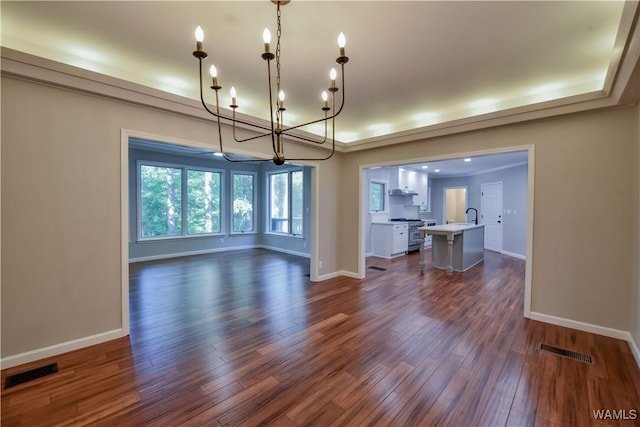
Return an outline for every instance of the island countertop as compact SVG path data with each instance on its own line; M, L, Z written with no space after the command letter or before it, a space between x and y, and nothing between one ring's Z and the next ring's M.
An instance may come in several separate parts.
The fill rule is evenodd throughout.
M481 227L484 227L484 224L462 223L452 223L450 224L446 224L431 226L420 227L419 230L426 233L431 234L457 234L463 231Z

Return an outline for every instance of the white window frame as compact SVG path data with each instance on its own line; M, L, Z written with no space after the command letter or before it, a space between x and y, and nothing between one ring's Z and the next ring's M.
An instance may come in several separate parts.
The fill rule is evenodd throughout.
M368 209L369 213L388 213L388 181L381 180L373 178L369 180L368 195ZM383 185L383 203L384 205L382 210L371 210L371 184L378 184Z
M258 211L257 207L258 197L258 176L257 172L252 171L232 170L230 172L230 188L228 216L229 220L229 234L232 235L253 234L257 234L257 221ZM234 175L249 175L253 177L253 199L252 231L233 231L233 219L234 197Z
M291 168L293 169L281 170L275 170L266 172L265 184L266 188L265 230L265 234L269 234L303 239L304 237L305 218L304 189L304 168ZM288 232L281 232L271 231L270 223L271 221L271 175L285 174L287 174L289 221ZM292 208L292 174L297 172L303 173L303 181L302 220L302 228L303 232L300 234L295 234L291 232L293 223L293 219L291 214Z
M161 162L141 159L136 161L136 216L137 228L136 232L137 242L149 242L165 240L186 239L222 236L226 235L227 220L225 215L226 209L225 204L227 200L225 186L226 178L225 169L201 167L177 163ZM182 222L180 235L149 237L142 237L142 220L141 179L141 166L148 166L179 169L181 170L181 214ZM220 184L221 216L220 232L215 233L195 234L188 234L188 204L187 171L189 170L219 173L221 180Z
M191 237L216 236L225 235L226 226L225 211L226 192L225 191L225 170L223 169L209 168L197 166L198 167L188 166L184 166L183 173L183 181L184 183L183 192L185 196L184 209L185 220L183 229L184 237ZM220 231L211 233L189 234L188 231L188 192L187 183L188 185L187 175L190 170L192 171L218 173L220 176Z

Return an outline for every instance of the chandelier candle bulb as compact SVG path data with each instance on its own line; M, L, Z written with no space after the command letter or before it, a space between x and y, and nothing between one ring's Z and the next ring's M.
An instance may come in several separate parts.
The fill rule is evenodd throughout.
M323 91L322 94L322 100L324 101L324 105L322 109L323 111L327 111L329 110L328 101L328 95L326 91Z
M221 88L220 87L218 84L217 75L217 70L215 66L213 65L211 65L210 70L210 74L212 78L212 89L216 90Z
M340 56L343 57L345 56L345 51L346 39L344 35L345 34L341 32L338 37L338 43L340 50Z
M328 90L331 92L335 92L339 89L336 87L336 83L337 73L334 67L330 71L330 76L331 84Z
M196 51L201 52L203 47L204 34L202 28L198 26L195 31L196 45Z
M230 90L231 99L231 103L230 107L232 108L236 108L238 107L236 98L237 94L235 87L232 86Z
M283 91L281 90L280 89L278 96L279 101L278 103L278 107L280 111L284 111L285 110L284 105L285 95Z
M265 52L266 53L270 52L270 47L271 35L269 30L267 29L269 28L265 28L263 32L263 37Z

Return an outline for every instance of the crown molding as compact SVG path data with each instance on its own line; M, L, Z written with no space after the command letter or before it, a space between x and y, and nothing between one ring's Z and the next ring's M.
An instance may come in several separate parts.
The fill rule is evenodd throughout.
M639 1L630 1L625 4L624 18L614 47L620 51L612 58L603 90L563 98L450 121L419 128L347 143L336 141L336 151L346 153L444 136L593 110L628 105L638 102L638 93L630 94L637 85L640 51ZM145 106L214 123L216 120L203 109L199 101L65 64L2 47L2 74L77 91ZM267 121L237 113L239 118L269 126ZM309 142L287 139L288 142L328 149ZM319 136L298 130L294 134L313 139ZM237 126L252 132L249 126Z
M88 94L130 103L146 107L215 123L218 121L204 110L200 101L156 89L73 66L11 49L2 46L0 55L2 60L2 74L20 79ZM237 118L266 126L271 126L268 121L239 113L235 113ZM319 149L330 150L331 146L317 144L288 138L287 142L311 146ZM294 130L291 134L318 140L319 136L300 130ZM236 127L257 134L253 128L245 125L237 124ZM343 151L345 143L336 142L336 151ZM223 122L223 126L231 126Z

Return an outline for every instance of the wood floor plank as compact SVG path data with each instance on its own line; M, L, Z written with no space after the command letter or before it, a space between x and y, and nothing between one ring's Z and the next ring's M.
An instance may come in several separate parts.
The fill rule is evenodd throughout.
M368 258L367 265L382 266L386 271L368 270L366 280L338 277L314 284L308 280L309 259L258 249L130 264L131 336L2 371L1 379L49 363L58 363L60 372L1 391L2 426L173 426L178 425L299 427L304 426L501 426L637 425L640 420L596 420L592 410L640 411L640 371L626 342L522 318L525 261L487 251L484 262L467 271L450 276L428 263L424 272L420 272L418 253L390 260ZM593 356L594 363L589 364L538 350L540 342Z

